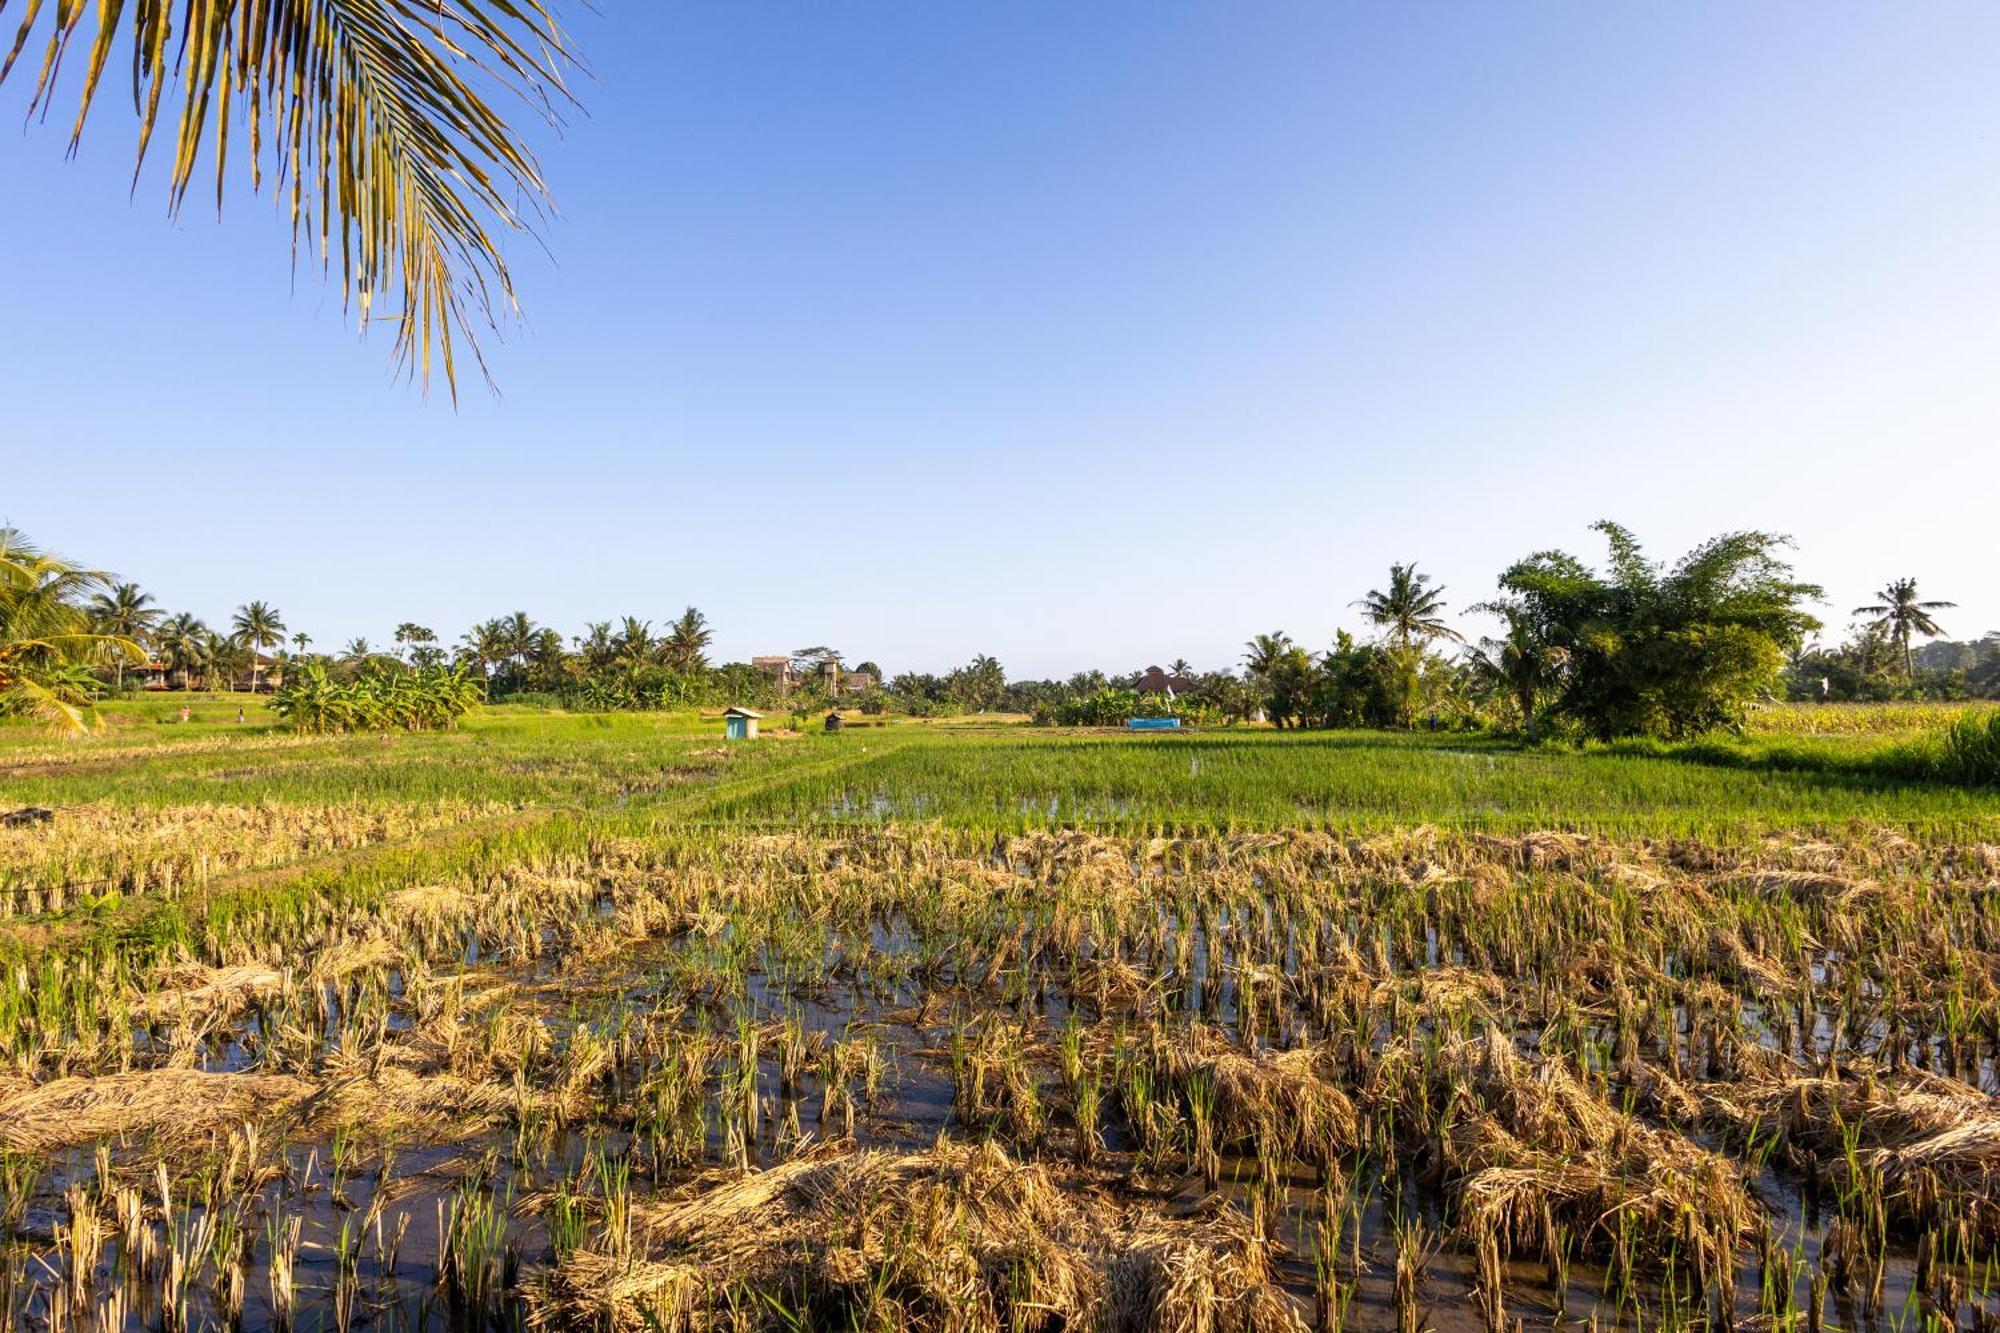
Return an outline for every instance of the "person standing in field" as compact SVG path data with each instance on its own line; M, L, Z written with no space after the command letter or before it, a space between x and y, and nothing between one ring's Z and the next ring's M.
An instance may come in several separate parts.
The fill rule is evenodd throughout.
M180 709L180 722L184 724L190 722L190 709L188 705L183 704Z

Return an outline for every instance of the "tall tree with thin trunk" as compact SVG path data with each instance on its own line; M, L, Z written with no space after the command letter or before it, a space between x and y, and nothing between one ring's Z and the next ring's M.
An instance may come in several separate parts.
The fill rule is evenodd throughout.
M666 655L673 669L683 675L690 675L707 666L705 655L713 636L703 613L690 605L670 628L665 640Z
M261 601L253 601L238 609L232 621L233 634L237 642L248 649L252 694L257 692L261 652L284 642L287 629L276 609Z
M431 629L413 622L401 622L394 631L394 641L408 653L412 662L422 664L421 660L437 642L437 636Z
M1397 647L1406 647L1440 638L1462 643L1462 636L1446 624L1442 617L1444 587L1431 588L1431 576L1418 572L1415 564L1392 564L1387 590L1373 590L1353 605L1362 609L1369 621L1382 629Z
M212 658L211 633L206 625L190 613L183 612L168 620L157 632L156 643L171 674L178 674L183 690L194 688L197 672L206 669Z
M1880 602L1856 608L1853 614L1874 617L1869 626L1885 632L1898 644L1905 662L1906 680L1912 680L1914 675L1912 636L1919 634L1929 638L1941 635L1944 631L1931 616L1931 612L1953 608L1957 605L1951 601L1921 600L1915 578L1903 578L1892 582L1877 594Z
M164 613L153 604L154 599L132 582L115 583L94 596L89 603L90 616L97 633L127 640L144 648ZM114 689L122 695L126 658L121 652L114 661Z
M1257 635L1245 644L1245 671L1253 682L1268 685L1272 672L1280 661L1294 646L1288 634L1282 631Z
M1569 659L1568 650L1546 643L1539 627L1522 602L1505 599L1470 608L1499 616L1507 627L1502 639L1486 638L1468 652L1468 663L1476 680L1508 698L1520 715L1523 733L1529 741L1539 740L1543 699L1559 687Z

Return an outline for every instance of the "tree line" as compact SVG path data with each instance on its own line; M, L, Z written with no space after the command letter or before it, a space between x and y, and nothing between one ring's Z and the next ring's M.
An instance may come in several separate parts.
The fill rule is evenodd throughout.
M2000 696L2000 634L1966 644L1944 641L1936 616L1952 604L1922 597L1914 579L1894 580L1867 606L1848 641L1830 649L1811 638L1822 626L1808 608L1823 592L1793 575L1784 538L1764 532L1725 533L1669 564L1652 560L1624 527L1596 524L1607 551L1601 567L1559 549L1532 553L1501 573L1493 595L1464 609L1498 623L1497 633L1469 642L1448 622L1446 591L1414 563L1392 565L1384 582L1353 603L1371 632L1363 638L1344 631L1316 650L1277 630L1251 637L1239 668L1199 672L1177 659L1174 691L1140 694L1141 672L1082 671L1062 680L1010 680L998 659L982 654L952 672L886 674L871 660L847 669L828 646L795 649L784 677L760 665L710 662L713 630L695 606L660 624L635 616L591 624L570 636L519 611L480 622L449 645L429 627L406 620L383 646L359 638L326 653L267 601L246 601L219 631L192 614L169 614L139 587L42 552L17 531L0 529L0 710L79 727L97 695L131 689L134 669L150 665L171 688L268 688L278 679L292 684L286 707L299 716L309 694L328 718L387 699L413 700L412 672L437 701L481 696L593 711L744 704L803 713L833 707L924 716L1013 711L1055 725L1112 725L1152 712L1218 726L1260 719L1282 729L1352 727L1488 728L1538 737L1690 736L1736 724L1757 700L1781 697L1843 699Z

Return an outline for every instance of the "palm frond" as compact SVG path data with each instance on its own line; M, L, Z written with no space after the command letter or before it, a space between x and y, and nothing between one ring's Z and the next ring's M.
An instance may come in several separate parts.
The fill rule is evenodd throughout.
M275 190L288 201L295 262L302 242L317 241L322 267L331 274L336 250L343 301L369 327L379 298L394 299L395 363L428 385L435 360L456 398L458 348L469 350L489 382L478 333L518 313L512 279L495 237L502 232L530 230L549 202L542 171L524 139L495 109L489 95L499 92L553 123L569 97L562 77L573 62L549 0L96 0L27 0L13 42L0 61L2 83L47 13L49 22L29 110L47 115L68 49L93 24L69 146L75 153L115 41L126 33L133 46L132 94L139 121L135 186L166 105L174 103L168 207L177 213L195 185L203 148L212 147L218 210L232 160L248 168L253 189L262 190L269 167Z

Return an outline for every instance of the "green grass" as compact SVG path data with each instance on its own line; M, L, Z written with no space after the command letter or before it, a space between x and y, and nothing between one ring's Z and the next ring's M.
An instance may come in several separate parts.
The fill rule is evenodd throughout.
M1165 736L973 726L898 725L730 745L720 741L718 721L689 714L578 715L505 707L488 708L455 733L299 739L262 723L234 723L235 698L197 699L195 723L150 721L178 712L155 697L113 706L106 731L82 743L57 743L17 728L0 735L0 776L16 804L177 806L216 803L396 805L455 798L582 814L786 827L936 820L965 827L1242 828L1320 827L1363 830L1422 824L1506 831L1551 828L1662 836L1744 837L1769 829L1837 830L1872 825L2000 838L2000 796L1929 777L1921 734L1861 727L1816 736L1759 731L1742 738L1694 743L1531 749L1488 737L1425 733L1218 731Z
M1692 750L1528 749L1487 738L1365 732L1278 734L1259 732L1137 737L1011 731L919 734L876 742L848 763L774 768L762 784L729 784L691 804L700 817L781 825L928 820L1008 829L1052 825L1102 828L1271 829L1306 826L1363 831L1422 824L1511 832L1550 828L1623 834L1741 838L1775 828L1834 831L1881 824L1950 834L2000 832L2000 797L1912 776L1856 747L1844 765L1831 750L1820 764L1781 766L1749 744L1725 765Z
M686 714L579 715L504 706L481 711L458 732L306 738L233 718L238 698L195 699L193 723L179 725L177 700L114 704L105 730L77 743L14 727L0 732L0 804L160 812L163 843L119 855L170 856L173 826L204 807L258 805L364 819L370 809L417 816L443 800L466 805L465 819L402 821L425 832L364 838L336 849L287 848L166 895L78 889L59 910L0 919L0 959L63 944L88 953L158 957L246 912L304 918L408 884L479 876L491 867L577 859L606 840L736 828L829 830L924 822L994 832L1050 827L1179 832L1314 829L1366 833L1420 825L1508 834L1541 829L1743 843L1777 831L1869 838L1879 829L1950 841L2000 843L2000 792L1940 782L1910 757L1926 741L1905 730L1849 725L1837 734L1756 733L1725 741L1533 749L1490 737L1427 733L1227 731L1164 735L1051 731L1016 725L898 725L728 745L716 719ZM18 835L0 882L60 876L30 835Z

